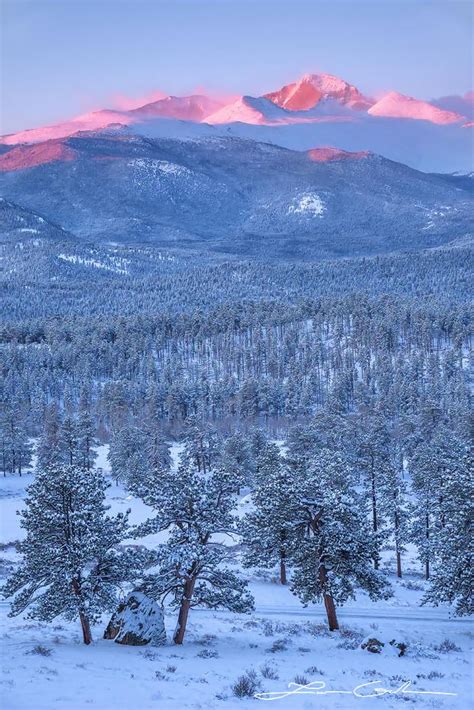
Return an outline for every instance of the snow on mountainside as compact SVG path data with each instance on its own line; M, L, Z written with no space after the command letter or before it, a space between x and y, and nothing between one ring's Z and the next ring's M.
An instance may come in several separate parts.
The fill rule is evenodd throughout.
M265 94L265 98L288 110L294 111L307 110L315 107L322 99L334 99L357 110L367 110L373 102L361 94L358 89L339 78L328 74L305 74L299 81L285 86L279 90Z
M449 179L427 175L372 154L343 151L328 147L304 151L292 151L266 143L221 136L183 140L144 137L114 131L91 133L65 139L59 144L67 157L72 151L76 160L64 159L14 170L8 164L0 176L0 186L6 198L40 214L86 241L149 244L232 255L298 258L380 253L402 249L434 247L470 233L472 202L468 189ZM25 146L11 151L33 151L39 146ZM0 155L0 164L9 160L9 152Z
M113 124L119 124L128 125L138 120L132 113L106 110L102 110L81 115L69 121L53 125L29 129L14 134L6 135L1 138L2 143L8 145L14 145L24 143L37 143L59 138L67 137L81 131L87 131L101 129Z
M462 96L456 95L447 96L436 99L432 99L430 103L444 110L456 113L460 115L469 121L474 120L474 91L470 91Z
M269 124L277 122L281 122L285 120L285 112L283 111L266 98L254 98L250 96L242 96L229 105L222 107L212 114L207 116L206 123L213 124L224 124L238 122L250 124Z
M432 123L443 125L462 121L463 117L456 113L449 111L443 110L425 101L420 100L394 92L390 92L367 110L369 114L375 116L379 116L429 121Z
M144 105L129 112L138 118L168 117L182 120L200 122L223 106L223 102L211 98L204 95L194 95L183 97L169 96L160 100Z

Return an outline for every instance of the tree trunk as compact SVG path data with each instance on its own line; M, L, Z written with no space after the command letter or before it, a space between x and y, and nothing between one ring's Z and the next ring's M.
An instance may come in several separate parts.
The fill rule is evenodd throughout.
M374 533L377 533L378 529L377 513L376 492L375 479L374 464L372 461L371 474L371 490L372 506L373 528ZM377 552L373 557L374 563L374 568L377 570L379 567L379 560Z
M397 578L402 578L402 573L401 558L401 554L398 550L396 553Z
M83 612L80 612L79 617L80 615L81 628L82 626L83 640L84 644L88 645L92 642L92 638L91 633L89 620Z
M397 577L402 578L401 555L399 548L398 536L399 532L400 523L399 522L399 516L397 511L395 511L395 528L396 550L396 557Z
M287 583L286 562L285 561L286 556L284 550L280 550L280 582L282 585L286 585Z
M332 595L324 591L327 580L327 575L325 565L320 563L319 574L320 583L323 591L323 597L328 621L329 631L339 630L335 604Z
M186 629L190 606L196 580L193 578L186 582L185 585L183 595L179 612L177 625L174 633L173 640L175 644L182 645Z
M84 644L89 645L92 641L92 637L91 633L89 620L87 616L81 609L79 612L79 616L83 634L83 640ZM81 596L81 592L80 583L78 579L74 578L72 582L72 587L75 594L79 597Z
M324 594L324 601L327 615L329 630L331 631L338 630L339 626L337 618L336 609L333 598L330 594Z
M426 532L427 548L429 547L429 542L430 533L429 535L430 524L429 513L426 513L425 523L426 525ZM428 558L429 553L427 549L427 554L425 565L425 576L426 580L428 580L430 576L430 569L429 556Z

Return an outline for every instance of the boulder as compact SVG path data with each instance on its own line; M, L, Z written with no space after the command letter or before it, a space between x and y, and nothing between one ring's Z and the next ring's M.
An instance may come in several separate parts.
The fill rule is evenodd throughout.
M112 639L119 644L139 646L150 644L156 646L166 644L166 635L162 608L152 599L142 592L138 591L132 591L123 602L119 604L117 611L113 614L104 634L104 639Z
M401 657L405 655L407 651L409 645L404 642L396 640L397 639L393 639L388 643L394 648L398 651L398 656Z
M371 653L380 654L385 644L381 641L376 638L368 638L362 642L361 647L362 649L366 650Z

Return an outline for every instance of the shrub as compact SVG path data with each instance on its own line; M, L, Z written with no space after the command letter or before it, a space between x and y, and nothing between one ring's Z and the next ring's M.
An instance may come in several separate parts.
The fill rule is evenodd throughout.
M39 655L43 656L48 657L52 655L52 650L49 649L39 644L34 647L34 648L27 652L28 654L33 655Z
M218 652L214 650L210 649L204 649L198 653L196 657L205 658L218 658L219 656Z
M263 665L262 665L260 669L261 676L267 679L273 680L277 680L279 679L279 675L274 667L267 663Z
M305 668L305 673L312 675L312 676L317 675L324 675L324 673L322 670L315 666L311 666L306 669Z
M288 649L288 641L289 640L281 638L283 639L278 639L273 642L272 646L268 649L267 648L267 652L271 653L275 653L284 651Z
M233 693L236 697L253 697L260 690L260 683L256 672L251 669L237 679L231 688Z
M462 651L455 643L448 639L444 639L440 644L434 647L435 651L442 653L447 653L455 651Z
M301 675L297 674L294 678L294 683L296 683L298 685L304 686L308 685L309 682L307 678L303 675Z

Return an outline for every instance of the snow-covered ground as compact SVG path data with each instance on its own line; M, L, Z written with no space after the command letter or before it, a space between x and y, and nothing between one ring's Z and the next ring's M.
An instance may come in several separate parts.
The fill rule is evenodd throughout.
M108 618L93 629L95 641L89 648L82 645L79 625L57 620L50 625L22 617L8 618L8 601L0 602L1 644L0 706L5 710L80 710L91 707L103 710L164 708L241 708L266 701L235 696L232 686L240 676L250 670L255 671L260 692L288 692L288 683L320 683L273 701L277 708L324 708L345 710L375 704L384 708L398 708L409 702L420 708L466 709L472 701L470 649L473 635L469 620L450 618L449 609L418 606L424 587L420 568L411 551L404 560L406 574L402 581L392 576L394 598L374 604L363 595L339 611L340 632L328 632L323 609L317 605L304 609L289 590L276 583L273 572L246 572L256 604L256 611L249 615L237 615L222 611L192 610L184 646L175 646L169 641L165 647L126 647L101 639ZM32 473L22 477L10 476L0 480L0 575L3 580L18 558L14 543L23 537L15 511L22 507L26 486L32 479ZM148 517L149 511L142 502L130 496L113 482L108 492L112 512L131 508L131 522L136 523ZM361 641L370 635L386 643L380 656L361 649ZM389 643L392 639L409 645L403 658ZM166 623L169 639L173 631L176 613L166 612ZM98 465L108 471L105 446L99 452ZM411 694L401 690L406 680L413 684L404 690L455 695ZM386 551L385 564L393 569L393 552ZM319 689L343 692L323 695L309 695ZM147 544L156 544L158 536L145 539ZM378 692L378 697L358 697ZM175 447L172 452L176 459L179 449Z

